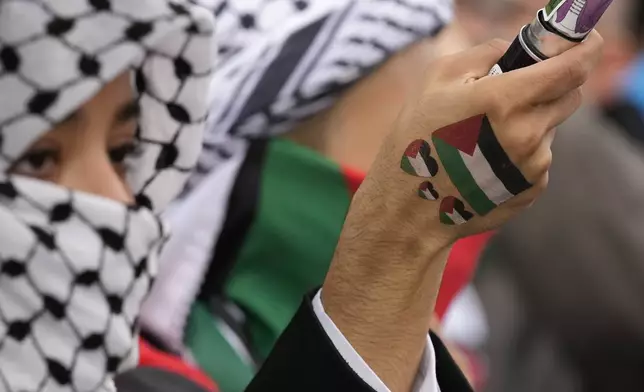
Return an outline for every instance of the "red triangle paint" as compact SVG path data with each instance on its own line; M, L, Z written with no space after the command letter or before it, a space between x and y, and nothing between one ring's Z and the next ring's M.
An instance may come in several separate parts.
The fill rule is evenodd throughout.
M439 139L451 146L471 156L474 154L478 140L484 116L483 115L479 115L445 127L438 130L433 133L432 137Z
M441 203L440 210L440 212L452 214L454 212L455 206L457 200L456 198L452 196L447 196L449 197L445 197Z
M420 153L423 148L429 148L429 144L425 141L421 139L417 140L416 140L410 144L407 148L405 152L405 156L415 159L419 153Z

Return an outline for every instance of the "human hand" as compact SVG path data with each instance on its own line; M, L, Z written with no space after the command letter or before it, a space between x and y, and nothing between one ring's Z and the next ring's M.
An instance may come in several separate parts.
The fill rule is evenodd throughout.
M546 187L552 156L550 148L554 137L554 128L573 114L582 102L581 86L600 59L603 39L594 31L584 43L556 57L530 67L500 75L488 77L488 72L507 48L507 42L496 41L438 60L432 65L418 94L403 110L396 128L385 141L384 146L358 198L370 200L363 206L368 209L377 194L389 211L398 214L408 232L421 235L430 231L450 240L496 228L533 202ZM355 202L355 209L361 210L360 202Z
M403 109L395 127L385 140L372 169L355 196L344 226L332 265L322 290L322 300L328 314L368 364L392 390L410 390L422 354L444 268L451 245L458 238L496 228L533 202L547 184L555 126L567 119L581 104L581 87L600 58L603 39L594 31L583 43L557 57L523 69L491 77L485 77L508 47L507 43L496 41L435 61L429 68L425 79L418 87L418 92ZM492 126L480 130L484 113Z

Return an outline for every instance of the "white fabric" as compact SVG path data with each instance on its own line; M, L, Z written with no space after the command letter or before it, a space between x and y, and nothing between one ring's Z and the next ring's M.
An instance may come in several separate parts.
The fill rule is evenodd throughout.
M479 296L474 286L470 284L461 291L450 305L445 315L442 329L444 338L461 346L473 350L480 349L486 342L489 334L488 327L488 321Z
M203 185L190 195L196 203L175 204L164 216L172 225L173 235L168 241L159 259L159 264L164 273L159 275L142 309L141 320L143 327L174 350L181 351L183 347L183 333L192 303L198 294L198 290L207 272L216 238L221 231L228 205L229 195L243 160L243 154L239 154L223 164L206 179Z
M136 324L139 309L156 273L156 258L163 241L162 225L149 209L130 209L119 203L96 196L75 192L41 181L23 178L14 178L3 185L14 187L17 197L3 200L0 210L0 262L2 270L0 277L0 323L2 327L0 355L0 391L79 391L110 390L110 378L116 371L133 367L138 363Z
M195 173L190 180L190 188L196 186L211 170L231 156L229 149L232 140L262 137L284 133L292 129L294 124L331 106L340 94L391 56L423 38L434 36L452 18L452 0L212 0L217 10L218 21L216 34L220 43L220 61L211 86L213 102L204 142L204 150Z
M164 227L157 215L181 188L198 157L207 106L207 90L213 62L212 43L213 21L210 13L183 0L13 0L0 2L0 392L29 392L44 391L67 392L114 391L113 374L138 364L137 322L140 306L156 274L156 256L166 237ZM129 162L128 183L137 198L132 206L36 180L7 174L9 168L23 155L32 143L88 101L108 83L126 71L132 73L141 111L137 136L142 151Z
M389 389L355 350L325 311L321 299L321 289L314 298L313 303L313 308L323 328L340 354L356 374L362 378L369 386L377 392L390 392ZM436 374L436 361L434 348L431 339L428 334L426 347L420 363L418 373L413 387L412 392L440 392Z

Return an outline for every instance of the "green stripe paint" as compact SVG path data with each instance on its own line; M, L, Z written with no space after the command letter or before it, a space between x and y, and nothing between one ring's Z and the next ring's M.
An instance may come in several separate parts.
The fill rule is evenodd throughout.
M485 215L497 207L487 196L481 189L474 179L470 171L465 164L458 150L437 138L433 138L434 146L446 172L461 195L478 215Z

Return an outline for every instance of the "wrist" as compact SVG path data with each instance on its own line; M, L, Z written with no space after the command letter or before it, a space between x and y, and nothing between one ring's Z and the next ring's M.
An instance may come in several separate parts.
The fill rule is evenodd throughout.
M419 179L395 172L388 175L380 169L378 175L369 174L355 195L343 229L343 237L352 238L359 233L366 237L372 242L386 245L387 249L393 247L399 251L415 256L412 260L426 263L443 249L452 246L460 237L459 226L449 226L440 222L439 213L439 202L422 199L418 193ZM387 178L379 180L383 173Z
M425 201L417 197L414 191L405 192L404 188L413 189L413 184L397 184L396 191L382 189L378 182L368 177L355 195L340 236L329 275L336 270L342 270L343 276L354 275L367 283L371 282L381 284L383 280L398 282L398 274L406 274L411 270L419 272L414 278L418 281L414 286L420 285L425 276L420 272L441 261L440 255L448 251L459 237L455 228L441 224L438 218L438 211Z
M347 321L347 327L356 319L361 319L362 323L373 323L385 329L387 324L382 322L390 318L394 330L398 330L400 319L409 319L415 321L422 319L426 325L422 328L425 334L430 328L430 324L442 277L452 245L442 246L442 242L418 241L405 247L396 241L386 240L379 244L362 240L363 232L358 235L341 239L337 249L329 272L325 280L322 295L322 300L329 314ZM366 332L360 328L362 333Z
M392 390L407 390L411 385L424 350L434 308L447 257L458 235L454 228L442 225L438 218L438 208L417 196L417 184L396 172L381 168L367 178L355 196L343 228L333 261L322 291L322 299L326 312L360 355ZM382 176L387 176L386 181L382 181Z
M435 249L437 253L424 263L411 262L406 265L403 259L395 259L387 266L387 258L396 252L383 252L379 255L367 252L362 255L351 254L351 247L345 247L343 243L339 247L321 293L321 299L327 314L356 351L385 384L392 390L411 390L425 347L443 272L451 247Z

